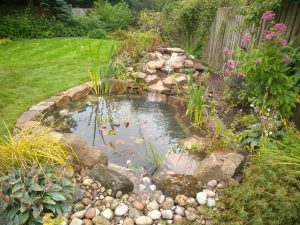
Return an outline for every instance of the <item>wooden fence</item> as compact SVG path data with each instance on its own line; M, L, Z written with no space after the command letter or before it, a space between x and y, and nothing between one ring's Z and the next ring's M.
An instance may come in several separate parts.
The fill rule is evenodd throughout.
M264 30L266 30L266 23L262 23L260 26L253 25L247 28L244 25L245 20L244 16L238 14L236 8L218 8L215 19L211 27L209 39L208 43L206 47L204 56L203 60L208 63L211 67L220 71L223 67L227 59L223 53L223 49L226 47L234 50L240 45L240 41L243 34L247 31L254 34L253 39L258 43L262 42ZM290 3L282 6L276 13L276 21L281 22L287 25L287 33L286 31L287 40L294 40L296 45L300 45L300 3Z

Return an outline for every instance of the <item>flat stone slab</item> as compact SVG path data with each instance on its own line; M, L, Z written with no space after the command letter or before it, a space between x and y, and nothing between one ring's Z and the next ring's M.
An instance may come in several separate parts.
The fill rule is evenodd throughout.
M37 111L42 113L46 113L44 112L49 111L55 107L55 102L51 100L46 99L46 100L40 102L34 105L30 108L30 111Z
M64 96L65 95L71 98L72 101L79 100L79 99L84 97L88 95L90 91L90 87L86 84L81 84L83 85L74 86L76 87L71 88L64 92Z
M21 125L30 121L34 121L39 120L42 116L43 115L40 111L34 110L30 110L25 112L17 119L16 123L16 127L19 128Z
M161 59L160 60L154 61L150 61L147 63L147 67L150 69L154 70L155 69L160 69L164 66L165 62L165 60Z
M184 75L180 76L179 76L175 78L175 81L178 86L182 86L186 84L187 82L187 77Z
M156 92L161 93L165 93L170 91L170 89L164 86L162 81L160 79L158 82L152 85L148 86L148 91Z
M149 75L145 78L145 82L149 85L151 85L155 83L159 80L159 77L156 75Z
M185 51L183 49L179 48L165 48L166 51L172 53L184 53Z

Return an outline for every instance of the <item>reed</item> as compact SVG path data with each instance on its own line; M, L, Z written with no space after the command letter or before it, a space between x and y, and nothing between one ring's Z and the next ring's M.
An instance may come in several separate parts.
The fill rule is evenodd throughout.
M191 120L193 120L193 124L195 127L199 127L203 125L203 111L206 106L205 103L204 95L205 91L205 87L202 85L201 84L198 86L191 84L190 86L190 90L188 102L187 107L187 113L190 117Z
M157 150L154 145L150 143L149 145L149 149L146 152L146 156L149 162L151 162L151 163L155 168L159 168L161 165L161 159L159 155Z

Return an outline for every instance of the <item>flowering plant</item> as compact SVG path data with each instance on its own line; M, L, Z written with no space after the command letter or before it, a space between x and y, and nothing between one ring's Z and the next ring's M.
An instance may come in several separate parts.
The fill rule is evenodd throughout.
M257 46L254 45L250 33L245 33L242 38L241 43L241 48L236 51L235 56L236 60L229 59L227 63L224 72L224 76L232 76L237 75L244 78L250 102L257 106L263 111L267 109L275 111L284 117L289 117L296 103L297 95L299 91L300 70L298 69L291 77L288 73L291 69L291 61L289 55L285 53L285 49L288 43L283 37L287 27L282 23L274 23L275 14L271 11L268 11L263 14L262 19L268 23L269 29L264 31L264 41Z

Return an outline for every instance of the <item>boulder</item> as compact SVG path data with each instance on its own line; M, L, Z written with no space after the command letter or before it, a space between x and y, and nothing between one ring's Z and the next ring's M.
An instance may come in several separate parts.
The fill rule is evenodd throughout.
M147 63L147 67L150 69L154 70L155 69L160 69L164 66L165 62L165 60L161 59L160 59L156 61L150 61Z
M182 69L183 67L183 62L175 62L173 63L172 64L172 68L177 69Z
M207 146L205 138L197 136L194 136L190 137L180 140L180 143L183 147L185 149L188 151L197 152L204 152ZM196 149L193 149L194 148Z
M185 195L191 197L195 195L195 193L196 193L202 190L202 185L197 179L197 178L191 175L183 174L172 174L161 172L154 176L152 180L159 190L160 190L166 195L174 198L178 195L180 194Z
M118 191L122 191L123 194L133 191L133 187L134 187L133 183L125 176L103 165L98 163L99 164L94 165L91 171L91 177L97 181L98 181L104 186L111 189L112 190L112 194L115 195Z
M187 84L187 78L184 74L183 76L176 77L175 80L175 81L178 86L182 86L186 84Z
M55 108L55 104L57 104L52 100L47 99L45 100L40 102L34 105L30 108L30 112L32 109L32 111L36 111L42 113L48 112L54 109Z
M144 80L147 76L147 74L142 72L141 72L137 74L137 78L140 79Z
M31 110L24 112L17 120L16 124L16 128L21 128L22 125L26 123L31 121L35 121L39 120L42 116L42 113L40 111L34 110Z
M146 66L143 70L144 73L151 75L157 74L157 70L155 69L150 69L147 67Z
M198 179L202 182L207 183L207 182L215 179L226 180L230 179L236 172L239 167L243 161L245 157L243 155L236 153L229 153L225 155L224 154L216 153L212 153L201 162L194 175Z
M174 78L171 76L169 76L162 81L164 86L170 89L171 89L173 84L174 84Z
M149 85L155 84L159 79L157 75L148 75L145 79L146 83Z
M170 92L170 89L164 86L162 81L160 79L158 82L149 86L148 87L148 91L150 91L160 93L166 93Z
M77 156L77 159L75 159L75 162L89 168L93 167L96 164L102 164L106 165L108 164L108 160L107 155L99 150L95 149L94 147L90 145L78 135L70 133L71 134L67 133L68 134L64 134L61 140L61 141L64 145L73 149Z
M64 92L64 95L70 97L70 98L72 101L79 100L79 99L84 97L88 95L90 91L90 86L87 84L84 84L76 86L72 88L71 88Z
M194 66L194 62L191 60L189 59L184 61L184 66L190 68Z
M61 108L69 103L71 100L69 96L65 95L62 93L57 95L56 95L49 98L50 100L55 102L55 106L59 108Z

